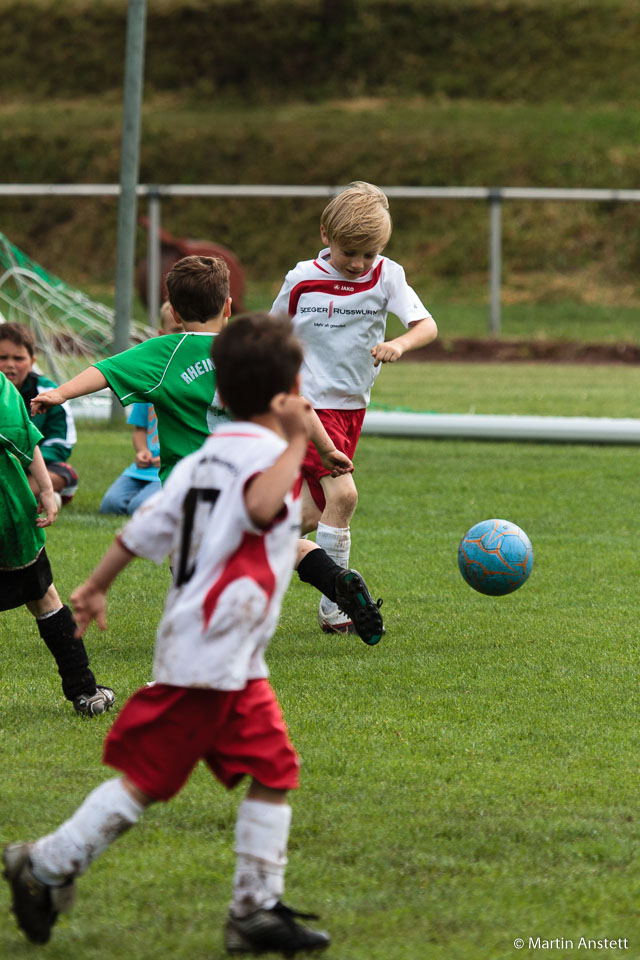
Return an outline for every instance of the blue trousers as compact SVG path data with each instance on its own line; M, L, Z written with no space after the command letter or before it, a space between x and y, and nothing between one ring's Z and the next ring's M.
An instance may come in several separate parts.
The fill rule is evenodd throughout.
M128 476L120 475L109 488L106 492L101 503L99 510L100 514L125 514L132 515L135 511L147 498L161 489L161 481L145 481Z

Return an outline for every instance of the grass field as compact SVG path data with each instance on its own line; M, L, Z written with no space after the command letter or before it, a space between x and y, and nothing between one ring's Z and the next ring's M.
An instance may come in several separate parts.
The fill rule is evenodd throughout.
M597 957L640 956L638 774L639 718L637 517L640 509L637 448L385 439L366 436L359 445L356 475L361 498L353 523L353 562L366 576L375 596L383 596L387 634L378 647L321 635L315 623L315 592L294 577L268 657L274 685L303 761L301 791L295 796L286 897L293 906L318 910L334 941L327 955L338 960L506 960L539 953L528 940L557 941L553 956L581 958L580 938L627 940L627 947L591 949ZM233 869L233 825L239 794L227 795L201 767L178 798L151 811L81 879L75 912L61 919L42 957L130 960L222 960L221 932ZM81 723L62 699L50 659L27 613L2 613L0 743L2 765L3 841L33 837L58 826L89 790L111 774L100 765L101 743L111 717ZM563 368L403 364L385 369L374 391L377 401L437 410L634 416L639 374L634 368ZM95 515L101 494L130 458L129 432L84 426L73 458L81 474L81 489L47 536L56 583L65 598L96 562L120 523ZM86 640L98 678L116 688L119 704L150 676L153 641L169 571L138 560L112 589L108 633L91 628ZM496 515L520 523L533 541L536 562L529 582L513 596L491 599L472 592L457 573L457 541L472 523ZM0 957L25 960L35 954L14 927L5 890L0 895Z

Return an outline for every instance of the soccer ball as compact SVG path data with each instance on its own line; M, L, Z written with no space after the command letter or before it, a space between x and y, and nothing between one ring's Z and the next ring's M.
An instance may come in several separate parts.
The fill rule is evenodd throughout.
M489 519L476 524L465 534L460 543L458 551L458 565L463 578L474 589L483 594L498 596L513 592L523 585L530 575L533 564L533 552L531 543L525 532L514 523L499 519Z

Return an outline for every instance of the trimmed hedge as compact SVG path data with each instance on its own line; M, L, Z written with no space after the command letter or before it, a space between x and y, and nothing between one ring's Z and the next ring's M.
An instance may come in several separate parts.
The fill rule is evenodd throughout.
M369 95L427 95L536 102L547 99L600 100L636 99L640 88L640 4L624 0L387 0L150 0L147 10L146 91L191 91L195 97L222 95L262 101L292 99L314 100ZM53 4L42 0L1 0L3 30L0 39L4 92L51 97L93 96L122 85L126 18L125 0L67 0Z

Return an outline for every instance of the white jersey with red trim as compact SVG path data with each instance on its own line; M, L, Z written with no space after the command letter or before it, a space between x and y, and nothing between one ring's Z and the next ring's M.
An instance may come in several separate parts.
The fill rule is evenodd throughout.
M235 690L244 688L249 680L269 675L263 654L277 626L282 598L292 575L300 529L300 492L289 492L283 510L267 530L256 527L247 513L245 502L246 482L272 464L286 447L284 440L269 429L250 422L234 422L220 426L198 451L177 463L163 490L144 503L120 534L120 542L133 553L160 562L169 554L174 579L157 632L153 676L156 681L177 686Z
M370 350L385 339L387 313L393 312L405 326L432 316L407 282L401 265L383 256L377 256L370 270L355 280L345 278L328 262L329 248L324 248L315 260L299 262L287 275L272 308L272 313L286 313L292 318L295 332L304 345L304 360L301 370L303 394L316 409L358 409L368 406L372 385L382 366L374 367Z

